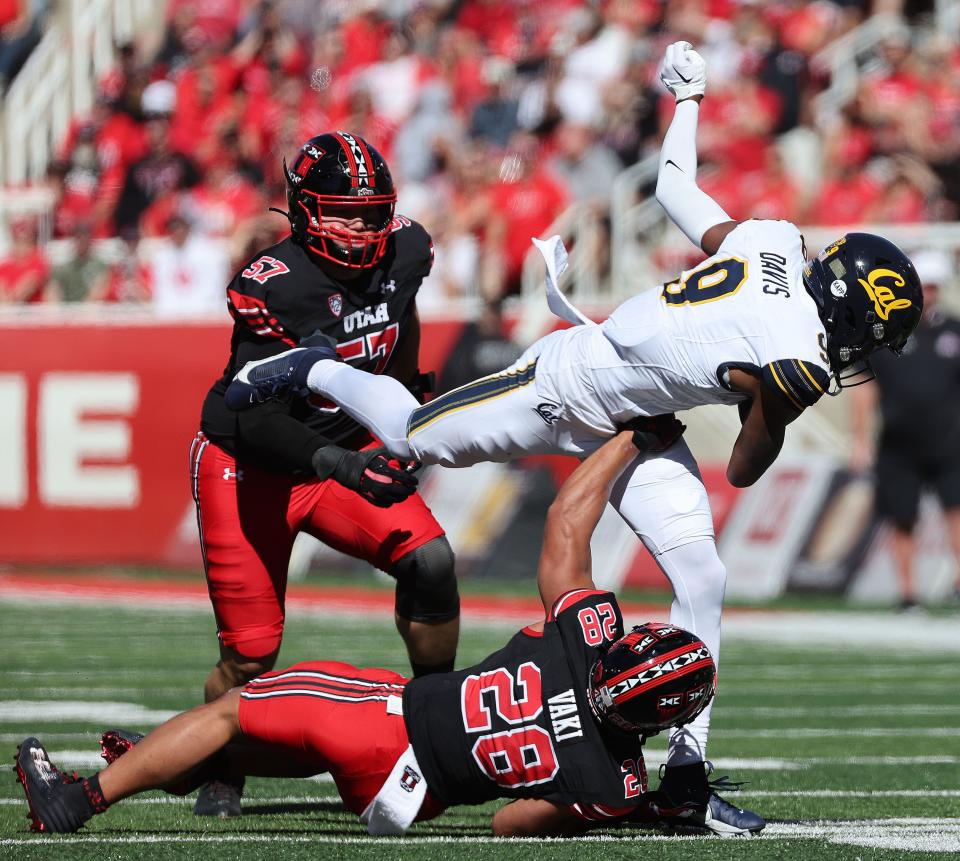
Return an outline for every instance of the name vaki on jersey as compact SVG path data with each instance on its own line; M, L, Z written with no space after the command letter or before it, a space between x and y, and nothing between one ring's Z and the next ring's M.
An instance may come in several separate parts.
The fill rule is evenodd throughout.
M571 688L549 697L547 701L550 719L554 737L557 743L583 738L583 731L575 697L574 690Z

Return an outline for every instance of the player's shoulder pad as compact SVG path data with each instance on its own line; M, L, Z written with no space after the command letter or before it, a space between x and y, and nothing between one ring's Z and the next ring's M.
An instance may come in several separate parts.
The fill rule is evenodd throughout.
M434 249L431 237L424 227L417 222L402 215L398 215L394 217L391 229L394 241L396 264L416 270L421 270L425 276L432 267L434 256Z
M586 600L593 599L599 596L606 596L613 598L613 594L606 590L596 589L581 588L569 591L559 596L554 603L547 618L547 621L554 621L563 612L577 605Z
M828 390L830 383L830 374L823 368L816 364L798 359L779 359L764 365L761 370L761 377L764 384L785 402L795 410L801 411L817 402Z
M227 288L227 301L228 309L235 322L247 328L255 335L270 338L277 338L295 344L288 336L270 306L269 294L272 287L291 275L294 265L287 242L282 242L261 251L250 259L234 276Z

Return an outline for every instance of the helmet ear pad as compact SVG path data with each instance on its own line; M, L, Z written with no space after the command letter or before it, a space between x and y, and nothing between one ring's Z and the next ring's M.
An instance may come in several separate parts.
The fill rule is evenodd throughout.
M283 163L284 174L287 186L287 197L288 207L287 216L290 222L292 235L299 240L305 235L308 217L299 200L298 188L293 179L294 174L289 170L285 157Z

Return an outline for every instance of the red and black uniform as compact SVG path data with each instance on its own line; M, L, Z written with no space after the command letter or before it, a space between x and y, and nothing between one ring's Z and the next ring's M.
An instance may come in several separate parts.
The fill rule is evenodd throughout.
M623 635L622 617L614 594L605 591L577 590L558 598L541 634L531 629L520 630L504 647L469 669L408 679L386 670L361 669L337 662L309 662L262 676L247 685L241 695L239 720L246 735L296 751L298 760L332 774L347 807L360 814L380 788L410 743L427 782L428 794L417 819L430 819L449 805L481 803L496 798L544 798L570 806L587 820L613 817L631 812L647 787L640 739L601 731L593 716L586 695L590 669L606 647ZM387 704L402 696L402 713Z
M414 296L432 264L432 246L428 235L419 224L397 217L385 256L354 279L341 282L330 277L301 245L288 238L254 256L227 287L228 307L234 320L230 357L222 377L213 384L202 407L201 430L191 449L191 472L208 582L222 643L251 658L266 655L279 647L283 624L283 597L291 548L298 531L308 532L330 546L389 571L397 560L444 533L420 497L415 495L385 510L332 480L317 480L310 460L319 448L331 443L356 451L374 442L367 432L334 405L295 399L288 402L270 402L241 413L229 410L222 399L229 381L246 362L280 353L318 330L336 338L342 359L372 373L390 373L397 355L418 335Z
M404 690L404 714L413 747L431 792L448 805L481 803L497 797L540 797L567 804L586 803L626 807L645 790L646 779L640 740L601 731L586 697L590 670L605 649L624 634L620 609L613 593L579 589L558 598L541 634L528 628L517 633L503 648L468 670L414 679Z

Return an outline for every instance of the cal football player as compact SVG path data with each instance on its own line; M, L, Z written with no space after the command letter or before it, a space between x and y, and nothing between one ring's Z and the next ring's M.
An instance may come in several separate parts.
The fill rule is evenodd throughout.
M687 42L669 45L659 75L677 99L676 111L662 147L656 196L673 220L709 257L659 290L646 292L623 303L600 325L585 324L548 335L532 345L512 367L454 390L423 406L394 381L362 374L323 349L294 351L274 361L246 367L227 392L239 405L291 390L324 394L376 433L394 456L459 467L485 460L502 461L532 453L589 454L624 425L644 431L651 446L619 480L610 501L648 547L675 590L670 622L696 632L717 658L726 571L717 554L708 497L695 462L672 413L705 404L737 405L743 425L728 462L727 477L736 486L752 485L779 455L786 426L880 348L900 351L920 318L923 297L913 264L893 243L874 235L850 232L808 262L801 233L786 221L734 221L696 185L695 133L706 81L705 63ZM712 799L703 770L710 712L707 708L695 722L673 733L661 791L674 800L678 817L706 811ZM728 827L750 830L756 814L727 807Z
M665 801L659 792L648 793L642 747L645 737L696 718L714 695L715 664L700 638L671 624L651 622L626 632L615 595L595 588L591 577L590 539L617 475L637 457L632 434L624 431L579 466L561 490L549 511L537 577L546 618L516 633L504 647L471 668L409 680L389 670L359 668L336 661L307 662L264 675L214 701L176 716L145 737L125 731L108 731L101 740L109 767L85 779L69 778L55 767L39 739L27 738L19 747L15 771L25 790L33 829L46 833L72 832L119 800L150 788L187 793L211 773L301 776L330 771L345 805L360 817L372 834L401 834L416 820L431 819L450 806L511 798L492 818L493 833L503 836L568 834L624 822L655 822Z
M396 192L388 166L375 148L359 136L342 131L311 137L285 169L291 235L251 257L227 286L227 305L234 321L229 357L222 377L213 384L203 406L200 431L191 449L191 476L207 580L218 627L221 658L208 677L204 692L207 701L273 668L281 642L288 563L295 538L302 531L345 553L365 560L396 577L396 624L406 643L414 674L452 669L458 634L459 603L453 554L442 529L416 492L416 478L386 455L362 426L329 401L269 402L238 414L223 401L228 383L246 362L278 354L317 332L336 344L343 361L372 374L386 374L418 397L425 378L418 372L419 330L415 296L432 263L431 239L421 226L395 213ZM221 781L206 786L197 800L196 813L219 816L240 814L240 786Z

